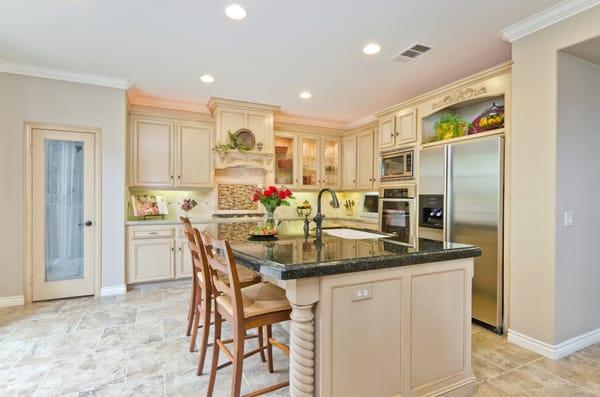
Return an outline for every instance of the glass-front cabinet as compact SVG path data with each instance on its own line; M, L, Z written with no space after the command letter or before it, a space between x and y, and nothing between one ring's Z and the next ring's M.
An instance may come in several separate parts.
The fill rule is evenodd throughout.
M297 166L297 158L296 154L297 146L297 137L293 135L283 134L279 134L275 136L275 185L284 185L290 187L297 187L298 183L296 174Z
M320 185L323 187L331 187L336 188L340 186L340 166L341 162L340 149L340 141L336 139L328 139L322 138L322 155L321 170Z
M300 171L299 186L305 188L315 188L319 186L319 139L315 137L300 136L299 140L300 144L299 147L300 151L299 155L300 163L299 169Z
M284 185L299 189L314 190L325 187L339 188L341 181L341 144L339 139L322 137L314 135L296 134L282 131L275 134L275 184Z

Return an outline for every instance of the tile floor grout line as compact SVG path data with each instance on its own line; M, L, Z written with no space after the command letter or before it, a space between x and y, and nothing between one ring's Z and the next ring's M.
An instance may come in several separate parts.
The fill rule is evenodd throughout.
M571 380L567 379L560 375L556 373L550 371L545 368L537 368L535 369L540 370L543 372L552 376L555 376L568 383L579 388L583 389L583 390L592 393L590 394L599 395L594 391L588 388L588 387L571 381Z

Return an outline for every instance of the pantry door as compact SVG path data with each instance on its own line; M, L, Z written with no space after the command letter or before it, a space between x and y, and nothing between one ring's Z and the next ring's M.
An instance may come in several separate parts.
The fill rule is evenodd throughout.
M80 132L31 129L31 213L32 297L34 301L89 295L93 295L95 291L95 249L96 218L95 209L96 188L95 173L95 134Z

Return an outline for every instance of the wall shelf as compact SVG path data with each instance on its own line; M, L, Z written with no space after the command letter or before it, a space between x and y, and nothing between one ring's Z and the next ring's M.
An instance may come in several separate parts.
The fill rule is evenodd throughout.
M499 128L501 129L496 129L488 131L475 134L458 137L449 139L432 142L420 145L421 149L424 149L432 147L441 146L449 144L472 140L497 135L501 135L505 133L505 128Z

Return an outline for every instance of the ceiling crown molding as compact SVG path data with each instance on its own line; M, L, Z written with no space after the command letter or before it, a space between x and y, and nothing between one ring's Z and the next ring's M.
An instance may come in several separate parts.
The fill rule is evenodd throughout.
M132 84L127 80L114 78L92 74L81 73L56 69L34 66L36 65L8 62L2 62L0 65L0 72L4 73L64 81L119 89L126 90Z
M199 113L210 114L206 105L198 102L171 99L152 96L139 92L134 88L127 90L128 99L130 105L176 110Z
M566 0L544 10L506 28L501 31L500 35L502 39L510 43L518 40L531 34L561 21L598 5L600 5L600 0Z

